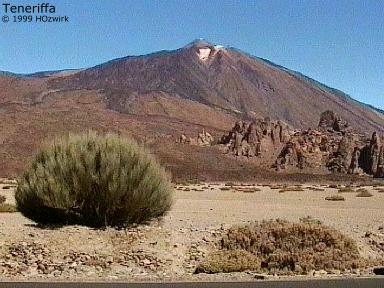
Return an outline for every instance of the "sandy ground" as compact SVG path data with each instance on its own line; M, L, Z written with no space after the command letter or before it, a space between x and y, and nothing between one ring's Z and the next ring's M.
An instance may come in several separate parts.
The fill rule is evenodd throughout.
M255 276L251 273L235 273L216 275L193 274L196 265L210 253L225 229L233 225L262 220L279 218L297 222L301 218L309 216L343 232L357 241L362 255L367 258L384 257L384 252L371 244L373 238L376 244L384 242L384 208L384 193L379 193L377 188L370 186L364 187L372 193L373 197L356 198L356 193L342 193L346 200L334 202L325 200L327 196L337 194L338 189L317 185L302 185L303 191L288 191L280 194L278 189L273 189L269 186L251 186L261 190L251 193L238 191L234 188L229 188L222 183L210 184L188 185L175 185L175 202L171 211L162 220L125 231L118 231L113 229L95 230L79 226L72 226L55 229L40 228L19 213L0 213L0 279L69 279L96 280L100 279L138 281L153 280L252 280ZM6 196L9 203L14 203L14 188L6 190L0 184L0 194ZM350 271L350 275L369 275L370 271Z

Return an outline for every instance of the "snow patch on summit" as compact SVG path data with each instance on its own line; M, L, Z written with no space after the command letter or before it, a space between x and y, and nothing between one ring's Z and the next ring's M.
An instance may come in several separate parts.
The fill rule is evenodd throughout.
M204 61L208 60L210 54L212 50L210 49L212 48L200 48L198 51L198 56L200 60Z

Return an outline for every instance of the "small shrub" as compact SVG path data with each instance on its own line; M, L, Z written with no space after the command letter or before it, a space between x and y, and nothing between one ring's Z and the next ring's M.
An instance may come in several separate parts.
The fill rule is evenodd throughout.
M12 213L17 212L17 208L14 205L6 203L2 203L4 204L0 204L0 213Z
M320 191L325 191L325 189L316 187L309 187L308 189L313 191L317 191L322 192Z
M327 187L335 189L339 188L339 185L333 184L331 184Z
M34 159L31 166L18 181L18 185L15 196L18 210L25 216L38 223L45 224L77 224L95 227L115 226L122 227L147 221L155 217L161 216L169 210L172 200L172 186L167 175L164 170L145 150L133 142L113 135L101 136L91 132L82 136L71 135L57 139L45 149L41 150Z
M233 187L231 186L236 186L236 184L232 182L228 182L224 184L224 186L228 186Z
M254 193L260 191L261 191L261 189L253 187L239 187L241 188L236 188L235 190L240 192L247 193Z
M375 187L384 187L384 181L382 182L377 182L372 186Z
M382 188L376 188L376 191L379 193L384 193L384 189Z
M301 192L305 191L304 189L297 186L293 186L295 187L291 187L281 188L283 189L279 190L279 193L292 192Z
M6 201L6 197L2 195L0 195L0 204L2 204Z
M299 221L303 223L321 224L323 223L321 221L310 216L306 216L299 219Z
M280 272L285 273L301 273L305 274L311 270L326 270L337 269L343 271L367 266L368 262L360 256L358 248L354 240L333 229L314 221L302 221L302 223L292 223L282 220L271 220L230 228L219 242L219 251L211 254L197 267L196 272L212 273L251 270L270 273ZM233 258L241 264L235 266ZM230 257L231 253L235 253L236 257Z
M220 187L219 189L223 191L228 191L232 189L229 187Z
M342 187L344 188L339 188L338 192L341 193L352 193L356 192L353 188L349 187Z
M248 270L252 270L254 271L260 269L260 260L253 254L243 250L237 250L231 251L225 250L223 251L218 251L211 254L208 260L199 265L195 271L195 273L205 273L209 274L218 273L224 273L239 272Z
M358 194L357 193L356 197L371 197L374 195L372 194L367 190L365 189L358 189L360 190Z
M325 200L330 201L345 201L345 198L343 196L339 195L331 195L333 196L329 196L325 198Z

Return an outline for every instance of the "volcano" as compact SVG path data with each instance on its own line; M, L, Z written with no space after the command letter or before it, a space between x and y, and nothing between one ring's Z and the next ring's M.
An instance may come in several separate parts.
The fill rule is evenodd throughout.
M174 147L174 138L183 133L192 134L203 129L217 135L230 128L235 121L267 117L281 120L293 127L301 129L318 126L321 111L331 110L348 122L350 126L363 133L384 132L384 116L383 111L355 100L341 91L329 87L310 78L264 59L252 56L235 48L216 45L202 40L197 40L177 50L163 51L141 56L130 56L113 60L88 69L41 72L25 75L0 72L0 155L0 174L5 176L18 172L23 168L44 139L69 131L80 132L88 129L117 132L131 136L150 145L166 165L173 167L183 161L193 168L206 165L225 165L217 162L216 151L203 151L198 148L186 148ZM201 155L192 160L185 160L191 155Z

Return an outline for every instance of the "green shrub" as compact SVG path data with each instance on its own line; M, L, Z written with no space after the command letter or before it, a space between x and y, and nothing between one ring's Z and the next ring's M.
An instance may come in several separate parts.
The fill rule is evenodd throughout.
M15 196L18 210L25 216L40 224L77 224L95 227L116 226L121 227L144 222L152 218L161 216L170 208L172 201L172 190L168 175L160 165L142 148L133 142L113 135L100 136L93 132L83 135L70 135L66 137L59 138L38 153L31 166L18 181L18 185Z

